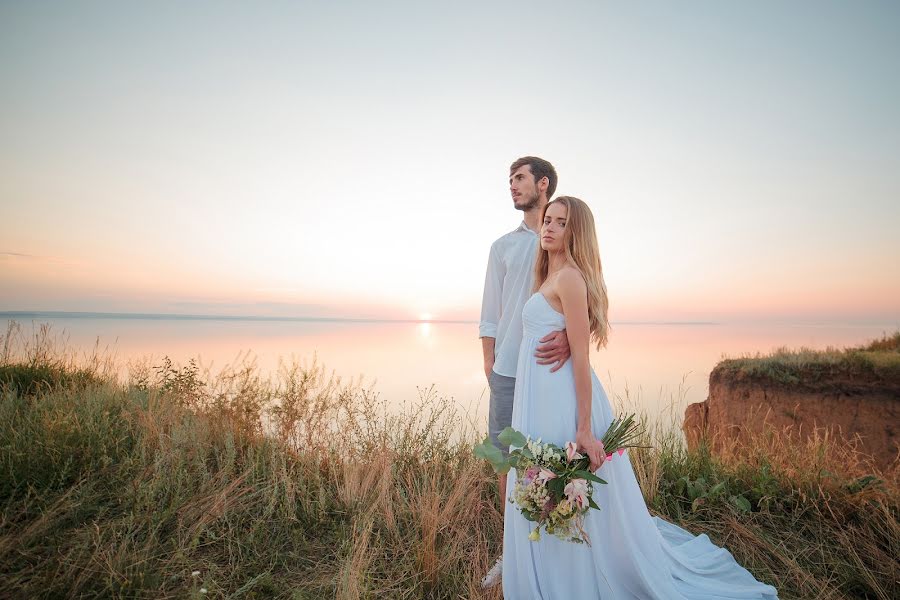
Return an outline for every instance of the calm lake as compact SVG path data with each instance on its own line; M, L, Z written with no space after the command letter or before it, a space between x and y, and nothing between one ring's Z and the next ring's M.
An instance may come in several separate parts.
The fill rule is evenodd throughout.
M193 358L214 374L225 365L249 356L264 373L275 373L280 359L310 362L313 358L342 378L361 378L391 405L417 399L420 390L431 388L486 425L487 389L476 323L438 323L271 321L71 316L15 315L27 336L42 323L50 324L52 332L67 339L68 346L79 353L90 352L98 342L123 365L130 360L146 358L158 365L165 355L182 366ZM722 357L768 352L780 346L820 348L860 344L897 329L897 324L844 325L736 324L613 324L609 348L592 353L591 362L611 398L626 398L654 415L671 405L680 415L687 404L707 398L709 372ZM0 318L8 323L10 316Z

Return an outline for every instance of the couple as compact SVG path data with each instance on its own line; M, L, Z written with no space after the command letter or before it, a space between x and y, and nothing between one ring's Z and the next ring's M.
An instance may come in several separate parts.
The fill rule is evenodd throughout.
M516 509L504 510L515 481L515 468L499 479L504 516L503 554L482 582L486 588L502 580L506 600L603 599L619 600L738 599L777 599L776 588L759 582L733 559L729 552L712 544L706 535L694 536L676 525L649 515L627 454L606 462L600 438L614 418L609 401L589 362L589 347L606 345L609 328L607 296L592 213L584 201L563 195L548 203L557 186L557 174L551 163L536 157L522 157L510 166L510 189L515 209L525 212L521 226L495 241L489 254L480 325L485 370L490 387L489 434L493 444L506 454L496 436L509 425L527 435L561 446L573 440L608 484L594 486L594 498L602 510L591 510L585 517L584 529L592 541L592 546L570 543L546 534L534 543L527 538L533 526Z

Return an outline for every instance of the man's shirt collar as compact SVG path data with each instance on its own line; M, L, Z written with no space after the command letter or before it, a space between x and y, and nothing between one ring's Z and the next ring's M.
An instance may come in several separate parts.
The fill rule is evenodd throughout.
M515 231L517 232L522 231L524 231L537 235L537 232L532 230L528 227L526 223L523 219L519 226Z

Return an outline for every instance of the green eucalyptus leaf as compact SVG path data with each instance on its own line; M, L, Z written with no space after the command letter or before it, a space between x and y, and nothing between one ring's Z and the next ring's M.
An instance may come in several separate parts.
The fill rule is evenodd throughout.
M511 466L508 460L506 460L500 450L493 445L487 437L483 442L475 447L474 452L475 456L488 461L497 473L502 474L507 473Z
M510 446L523 447L526 445L527 441L526 437L521 433L511 427L508 426L499 434L498 439L502 444Z
M481 443L475 446L474 453L476 457L491 462L497 457L502 458L502 453L491 442L489 438L485 438Z

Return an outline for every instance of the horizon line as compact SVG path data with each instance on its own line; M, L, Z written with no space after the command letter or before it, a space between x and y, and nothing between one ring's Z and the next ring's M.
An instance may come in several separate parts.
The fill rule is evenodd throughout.
M400 319L341 317L310 317L247 315L226 315L171 313L66 311L0 311L0 318L85 318L108 319L153 320L174 320L243 321L276 322L280 321L299 322L338 322L361 323L395 323L478 324L478 320L442 319ZM613 325L697 325L710 326L723 324L716 321L612 321Z
M153 320L203 320L248 321L287 321L310 322L347 322L370 323L438 323L477 324L479 321L440 319L395 319L344 317L305 317L283 316L247 315L225 315L170 313L97 312L83 311L0 311L0 317L37 317L58 318L62 317L79 318Z
M301 316L247 315L229 315L174 313L87 311L58 311L18 310L16 311L0 311L0 317L12 320L24 318L39 319L71 318L79 319L168 320L279 322L392 323L403 323L468 324L477 325L480 321L468 319L420 319L410 318L404 319L326 316L322 317ZM623 326L638 325L701 326L716 326L747 323L761 323L799 326L826 325L858 326L862 325L884 327L896 330L900 325L896 322L890 324L886 321L859 323L844 319L821 319L805 320L801 318L786 318L782 316L764 319L688 320L634 320L610 321L611 325Z

